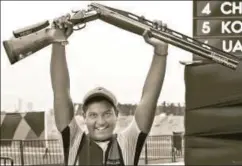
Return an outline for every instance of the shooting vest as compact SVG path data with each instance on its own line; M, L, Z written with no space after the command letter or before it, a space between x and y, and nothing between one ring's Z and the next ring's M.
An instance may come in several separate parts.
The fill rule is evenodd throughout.
M83 137L80 144L78 149L77 154L75 157L75 164L73 165L81 165L86 166L93 165L97 165L102 166L100 165L111 166L124 166L124 163L121 150L117 140L117 134L114 134L110 140L107 146L106 152L104 152L102 148L96 143L92 140L90 139L89 135L84 133L82 137Z
M83 138L79 147L78 152L75 163L75 165L78 159L79 159L78 165L86 165L84 166L92 165L96 165L115 166L124 166L123 158L122 155L121 150L118 144L117 138L117 134L113 135L109 142L107 147L106 152L103 152L102 148L96 143L90 139L89 135L84 134L83 137ZM104 155L103 153L105 153L105 158L103 157Z
M122 132L117 134L113 134L113 135L110 139L105 152L103 150L100 146L89 137L90 136L79 127L74 118L74 120L61 132L62 136L62 140L64 153L64 161L65 165L83 165L87 166L89 165L93 165L124 166L124 164L129 165L138 165L139 159L142 149L144 143L147 136L147 134L141 132L136 124L135 120L132 121L130 126Z

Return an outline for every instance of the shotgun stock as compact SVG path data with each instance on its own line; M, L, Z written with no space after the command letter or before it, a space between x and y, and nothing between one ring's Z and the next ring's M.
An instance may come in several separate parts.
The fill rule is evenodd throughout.
M53 37L50 32L52 29L47 26L49 26L49 22L48 21L44 21L44 22L39 23L17 30L13 31L14 37L8 40L3 40L3 45L11 65L12 65L21 60L48 46L49 45L53 42ZM98 18L98 13L94 11L95 12L91 11L89 12L82 10L75 12L74 13L70 20L76 28L73 29L75 30L79 30L83 28L85 25L86 21L87 22L92 21ZM82 25L84 25L84 26L80 27Z
M11 64L13 64L19 61L24 58L25 58L34 53L42 49L52 43L52 39L48 32L51 29L43 29L39 31L25 36L16 38L11 38L13 39L3 41L3 45L7 54L8 57Z

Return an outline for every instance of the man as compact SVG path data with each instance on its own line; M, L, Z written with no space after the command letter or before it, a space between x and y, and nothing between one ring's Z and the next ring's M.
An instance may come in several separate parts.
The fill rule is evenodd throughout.
M137 165L144 142L152 126L155 114L157 102L159 97L165 74L166 66L166 60L168 48L168 44L153 38L150 38L148 32L143 33L145 41L154 47L154 53L152 61L143 89L141 99L136 109L134 117L130 125L123 131L119 133L113 133L117 120L118 110L116 97L109 91L102 87L98 87L92 90L84 97L83 104L84 119L89 133L85 133L78 124L76 118L74 116L73 104L70 95L70 83L65 53L65 47L68 37L72 34L73 28L72 24L68 20L70 16L64 16L54 21L52 34L54 37L54 41L52 47L51 70L51 76L54 99L54 103L55 117L57 128L61 134L64 148L65 165Z

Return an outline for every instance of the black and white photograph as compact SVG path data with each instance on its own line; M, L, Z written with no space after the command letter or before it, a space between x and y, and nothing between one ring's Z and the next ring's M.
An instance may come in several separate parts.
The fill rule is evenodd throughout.
M242 1L238 0L230 1L202 1L193 0L189 1L1 1L1 102L0 135L0 165L7 166L26 166L35 165L52 166L56 165L89 166L95 165L114 166L141 165L242 165L242 27Z

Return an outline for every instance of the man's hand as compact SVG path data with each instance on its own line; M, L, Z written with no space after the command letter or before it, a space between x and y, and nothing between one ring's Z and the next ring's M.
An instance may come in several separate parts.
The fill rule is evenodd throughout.
M54 44L56 42L64 43L65 44L69 42L67 40L68 38L73 32L73 25L70 21L70 16L71 18L70 14L66 14L68 15L62 16L53 20L52 26L51 33L53 40Z
M158 39L151 37L150 38L150 33L147 29L143 34L144 39L146 42L147 43L153 46L155 50L155 54L162 56L166 56L168 53L168 44ZM164 32L167 27L167 25L162 23L161 21L155 21L155 25L158 27L159 27L163 28Z

